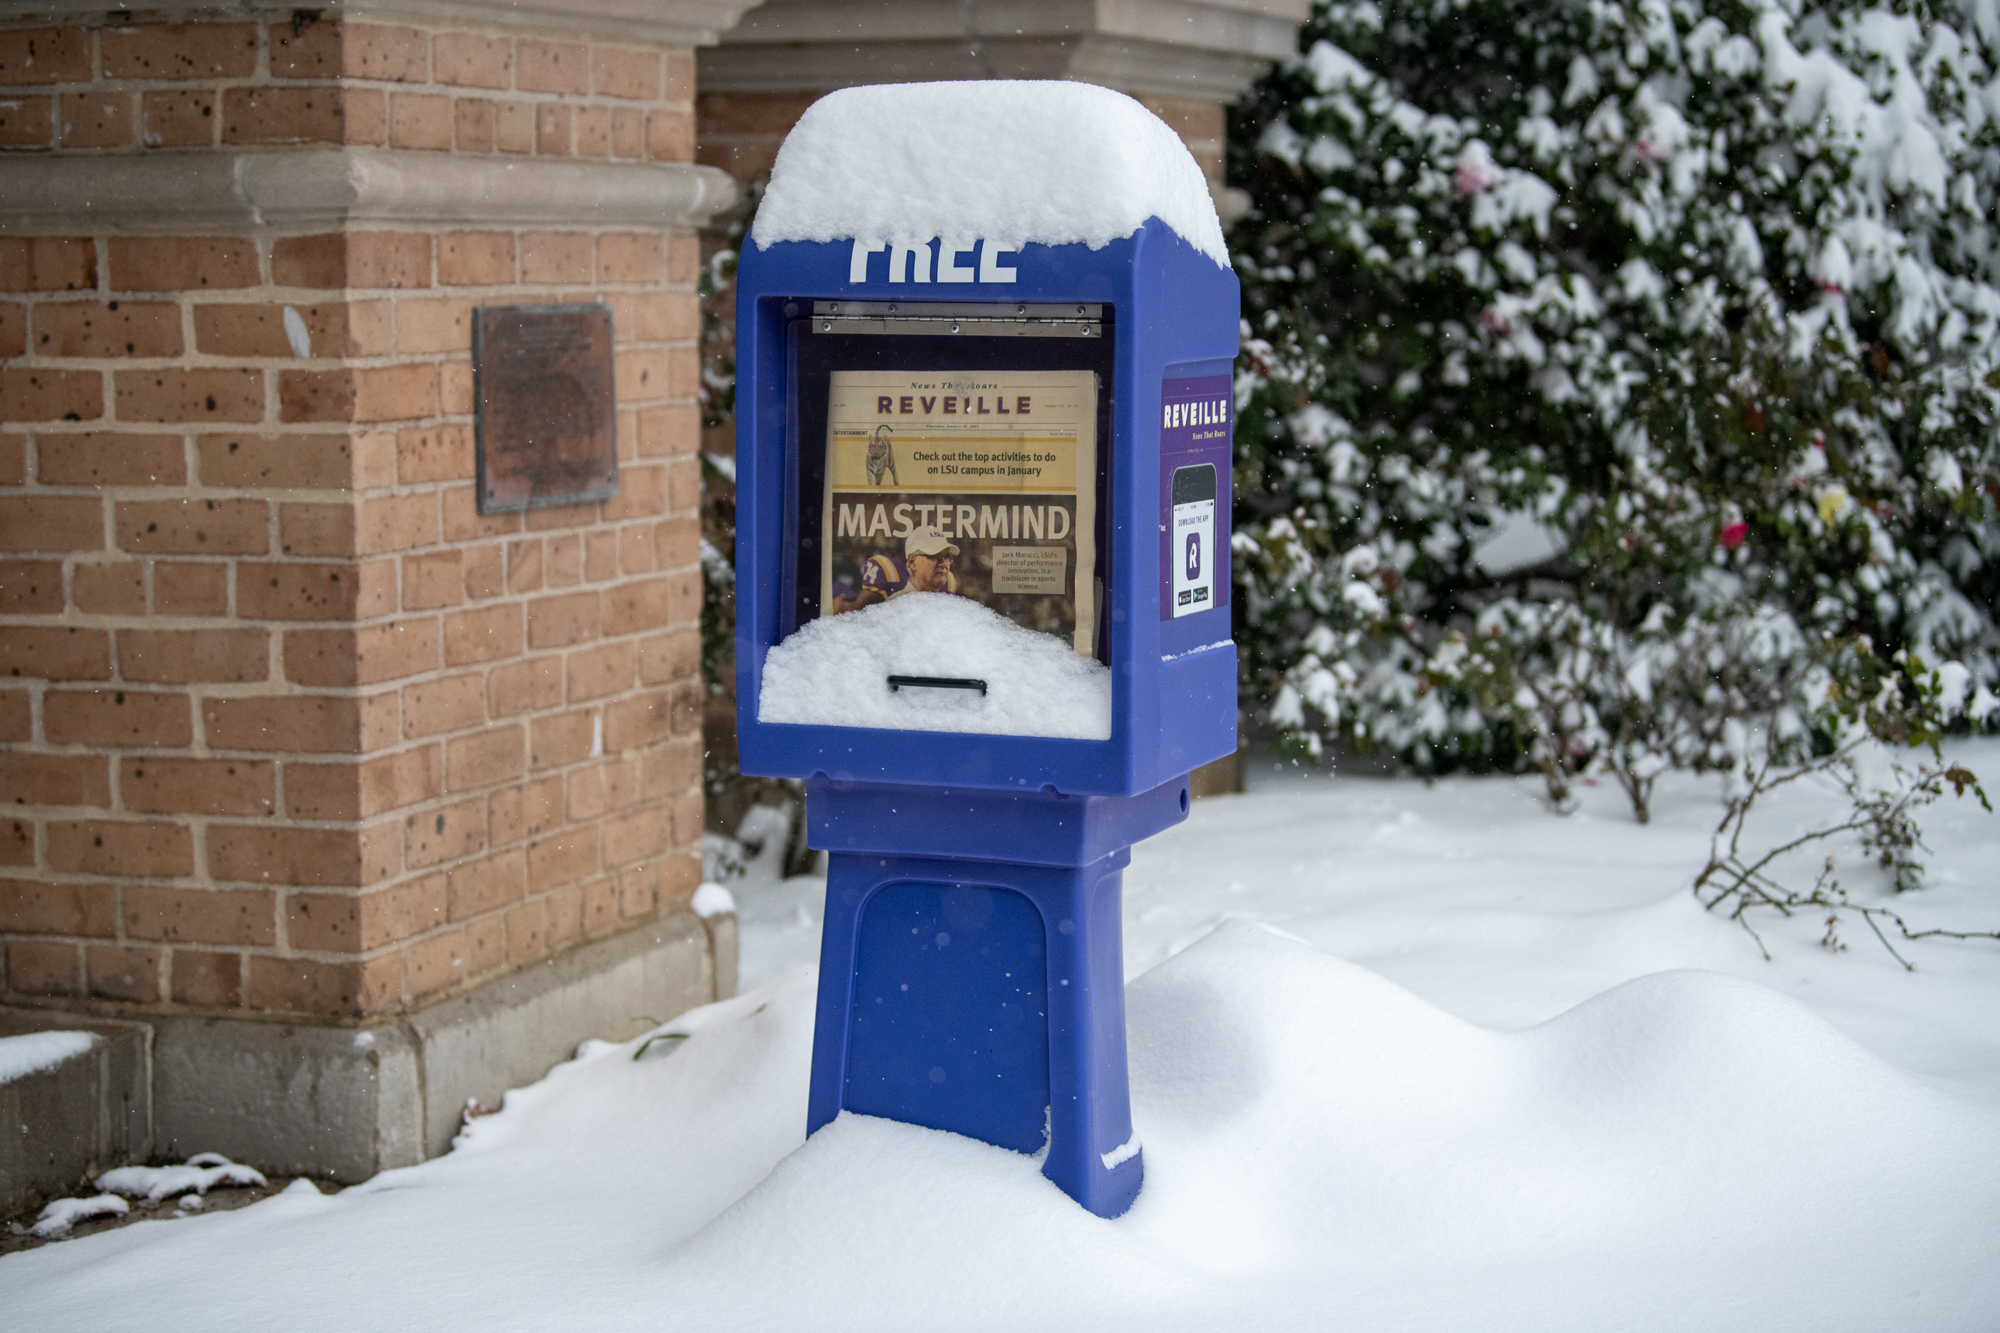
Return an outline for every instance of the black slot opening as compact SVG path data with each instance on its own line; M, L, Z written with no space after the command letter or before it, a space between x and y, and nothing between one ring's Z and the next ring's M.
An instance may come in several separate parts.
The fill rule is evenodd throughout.
M936 677L892 674L886 678L892 693L905 687L932 688L960 690L977 690L982 697L987 693L987 683L984 679L948 677Z

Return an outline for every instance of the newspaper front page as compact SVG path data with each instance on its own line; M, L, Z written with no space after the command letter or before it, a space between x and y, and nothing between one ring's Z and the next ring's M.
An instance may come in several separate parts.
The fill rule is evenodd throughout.
M1097 376L1091 371L833 371L830 378L825 499L822 515L821 615L842 614L913 590L966 596L1028 628L1059 636L1085 657L1094 654Z

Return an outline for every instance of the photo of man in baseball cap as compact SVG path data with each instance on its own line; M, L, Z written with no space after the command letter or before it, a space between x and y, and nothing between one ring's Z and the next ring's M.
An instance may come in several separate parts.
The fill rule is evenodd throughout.
M952 569L953 562L960 554L960 549L935 527L913 529L905 540L905 564L907 575L903 585L893 596L900 596L908 592L953 592L957 589Z

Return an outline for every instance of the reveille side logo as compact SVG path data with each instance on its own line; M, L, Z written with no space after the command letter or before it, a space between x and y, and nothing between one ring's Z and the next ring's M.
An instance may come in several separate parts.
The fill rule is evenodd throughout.
M928 241L873 243L856 239L851 250L849 283L862 284L885 279L891 284L1015 283L1018 251L1001 249L992 241L982 238L934 238ZM886 263L878 262L878 257L886 255Z

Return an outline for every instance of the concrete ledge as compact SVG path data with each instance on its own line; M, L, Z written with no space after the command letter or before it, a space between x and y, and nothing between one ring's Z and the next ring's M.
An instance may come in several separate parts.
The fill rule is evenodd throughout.
M625 1040L717 996L708 935L699 916L684 911L641 929L508 976L466 996L424 1010L405 1021L421 1060L424 1085L424 1146L429 1157L447 1152L469 1101L496 1110L506 1090L531 1083L572 1054L581 1039Z
M707 922L684 910L637 930L577 949L406 1017L356 1028L318 1027L246 1020L163 1017L155 1020L155 1134L162 1157L214 1151L276 1173L316 1174L351 1182L448 1151L469 1100L496 1109L506 1090L535 1082L586 1038L621 1040L734 990L734 917Z
M987 40L970 47L965 41L884 41L824 46L725 45L698 52L698 85L703 93L779 93L816 92L880 82L1004 79L1078 80L1133 94L1232 103L1274 63L1269 58L1112 37L1084 35L1068 38Z
M0 231L29 232L120 230L175 231L253 227L302 227L377 222L697 228L735 203L738 189L725 172L689 164L640 165L541 159L521 160L362 148L338 148L238 154L190 153L0 159Z
M747 10L738 24L722 36L722 46L852 43L943 40L973 46L1015 39L1069 41L1097 35L1174 47L1232 52L1275 60L1294 54L1297 29L1311 14L1310 0L1113 0L1109 3L1081 3L1077 0L965 0L952 4L918 3L886 4L879 0L768 0Z
M421 1060L408 1034L395 1024L358 1029L283 1025L243 1020L166 1017L155 1020L156 1140L160 1156L178 1161L199 1152L217 1152L276 1174L314 1174L348 1182L363 1180L379 1171L423 1161Z
M322 0L312 7L329 16L386 21L403 20L432 24L450 23L593 37L616 41L695 45L712 43L758 0ZM118 12L121 23L140 18L228 17L289 11L269 0L157 0ZM46 19L103 17L108 11L106 0L36 0L9 8L9 18Z
M52 1197L72 1192L87 1176L110 1167L147 1159L152 1154L151 1033L147 1025L27 1010L0 1010L0 1037L50 1031L89 1032L90 1048L47 1068L0 1084L0 1215L18 1210L35 1196Z
M710 955L716 962L714 998L718 1000L733 998L737 992L739 981L739 919L734 912L725 912L703 919L703 923L708 932Z
M1294 54L1298 27L1311 14L1309 0L1126 0L1088 5L1071 0L972 0L950 5L887 5L878 0L766 0L723 36L720 45L697 52L697 87L702 94L824 91L867 83L991 78L1076 79L1138 94L1232 103L1273 63Z

